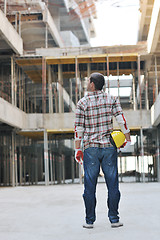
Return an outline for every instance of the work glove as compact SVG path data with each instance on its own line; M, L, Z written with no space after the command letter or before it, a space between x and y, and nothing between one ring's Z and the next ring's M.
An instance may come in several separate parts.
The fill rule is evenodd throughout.
M124 143L119 149L120 152L127 152L129 148L130 144L131 146L131 142L132 141L128 140L125 142Z
M77 149L75 149L75 159L78 163L82 165L83 163L83 153L81 148Z

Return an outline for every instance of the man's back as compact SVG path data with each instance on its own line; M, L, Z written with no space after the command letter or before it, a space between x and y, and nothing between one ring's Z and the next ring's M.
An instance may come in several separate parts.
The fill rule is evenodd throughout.
M79 101L77 105L76 116L76 120L75 125L79 126L81 125L84 129L84 146L85 148L90 147L107 147L111 146L111 144L109 140L109 136L110 134L113 130L113 116L115 116L123 112L122 111L122 110L118 99L102 91L93 91L95 92L90 92L83 98Z

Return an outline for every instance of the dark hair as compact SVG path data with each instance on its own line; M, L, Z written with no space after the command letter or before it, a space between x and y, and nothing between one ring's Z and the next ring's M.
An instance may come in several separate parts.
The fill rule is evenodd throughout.
M96 73L92 73L90 76L90 82L93 82L95 86L95 89L98 90L102 90L103 87L105 82L104 77L101 73L100 73L94 72Z

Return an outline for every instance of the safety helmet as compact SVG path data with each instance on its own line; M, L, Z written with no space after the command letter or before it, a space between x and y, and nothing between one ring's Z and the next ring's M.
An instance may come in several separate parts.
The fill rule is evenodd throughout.
M123 144L125 141L125 135L120 131L113 131L110 136L110 140L113 145L118 148L120 148Z

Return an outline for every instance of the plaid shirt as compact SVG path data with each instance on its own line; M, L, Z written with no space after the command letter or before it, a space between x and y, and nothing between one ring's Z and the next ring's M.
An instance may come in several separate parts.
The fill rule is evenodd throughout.
M113 116L118 116L118 115L123 113L122 110L119 100L117 97L110 96L110 95L102 91L96 91L92 92L88 92L86 96L79 100L77 104L76 113L75 124L75 128L78 127L82 127L84 135L83 138L84 149L88 148L89 147L111 147L112 145L109 140L110 134L113 130Z

